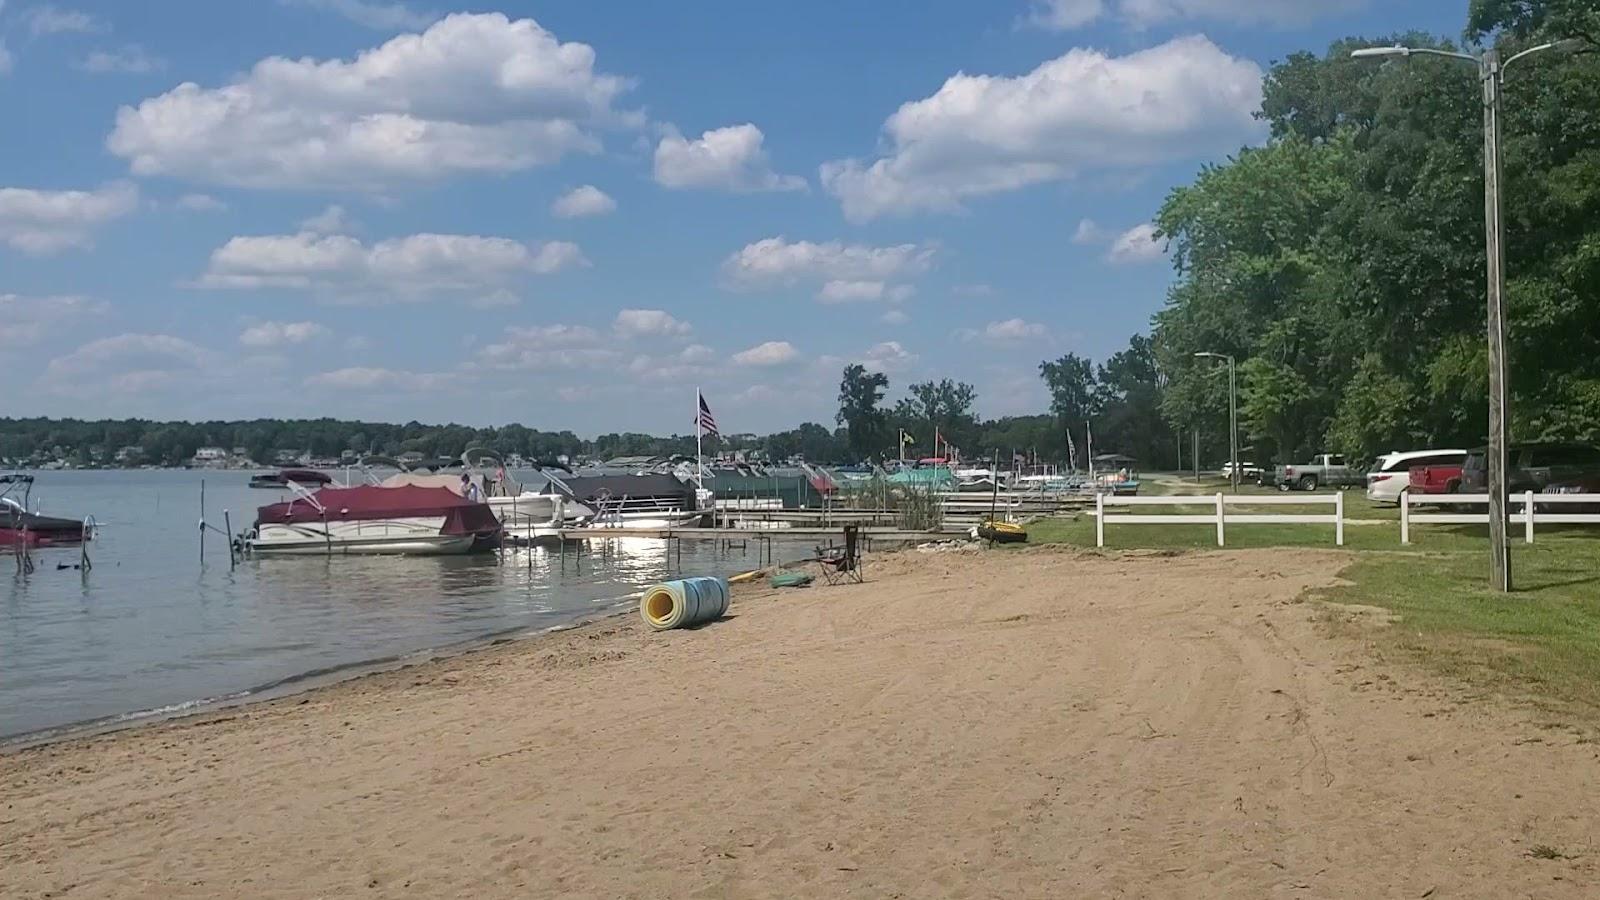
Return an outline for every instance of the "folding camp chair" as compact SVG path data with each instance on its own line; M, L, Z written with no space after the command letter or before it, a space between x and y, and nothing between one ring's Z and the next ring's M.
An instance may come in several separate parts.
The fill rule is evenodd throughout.
M858 526L848 524L844 529L844 547L818 547L816 560L828 585L838 584L847 579L864 584L863 562L860 552Z

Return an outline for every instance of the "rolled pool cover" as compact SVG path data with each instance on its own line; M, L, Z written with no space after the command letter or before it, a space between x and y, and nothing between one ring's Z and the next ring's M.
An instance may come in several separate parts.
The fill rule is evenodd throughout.
M709 622L721 617L729 608L730 590L727 580L715 577L694 577L661 583L645 590L640 598L640 613L647 625L654 630L661 631Z

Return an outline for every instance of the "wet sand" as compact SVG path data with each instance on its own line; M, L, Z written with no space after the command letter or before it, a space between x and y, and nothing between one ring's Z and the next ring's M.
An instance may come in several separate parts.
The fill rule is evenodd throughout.
M1323 604L1297 600L1306 588L1331 583L1348 557L1304 551L1122 557L1040 551L908 553L869 559L867 585L738 592L729 619L699 629L652 635L632 617L320 689L304 696L0 756L0 893L7 897L529 897L999 897L1594 897L1600 875L1600 750L1504 702L1477 700L1418 671L1376 664L1359 639L1330 636ZM1376 617L1340 607L1330 614L1382 628ZM1574 858L1538 859L1540 846Z

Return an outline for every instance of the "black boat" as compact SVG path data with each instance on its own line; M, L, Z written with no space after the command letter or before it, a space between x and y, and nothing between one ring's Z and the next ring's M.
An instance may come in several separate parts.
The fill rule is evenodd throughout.
M0 547L9 548L22 543L35 547L80 543L89 538L92 531L82 520L45 516L26 510L33 480L33 475L16 473L0 475L0 541ZM20 489L22 495L20 501L11 495Z
M310 489L319 488L333 483L333 477L315 470L295 468L281 470L275 473L264 473L251 476L249 483L250 488L275 489L284 489L290 481Z

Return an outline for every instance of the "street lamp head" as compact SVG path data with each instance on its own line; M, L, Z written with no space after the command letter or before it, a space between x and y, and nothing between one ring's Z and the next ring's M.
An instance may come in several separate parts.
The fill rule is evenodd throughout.
M1585 38L1570 38L1557 41L1551 45L1551 49L1563 52L1576 52L1591 49L1591 44Z
M1377 47L1357 49L1351 53L1351 58L1376 58L1399 57L1409 57L1412 53L1411 48L1396 45L1389 47Z
M1203 351L1194 353L1194 358L1207 358L1222 359L1227 358L1222 354L1214 352Z

